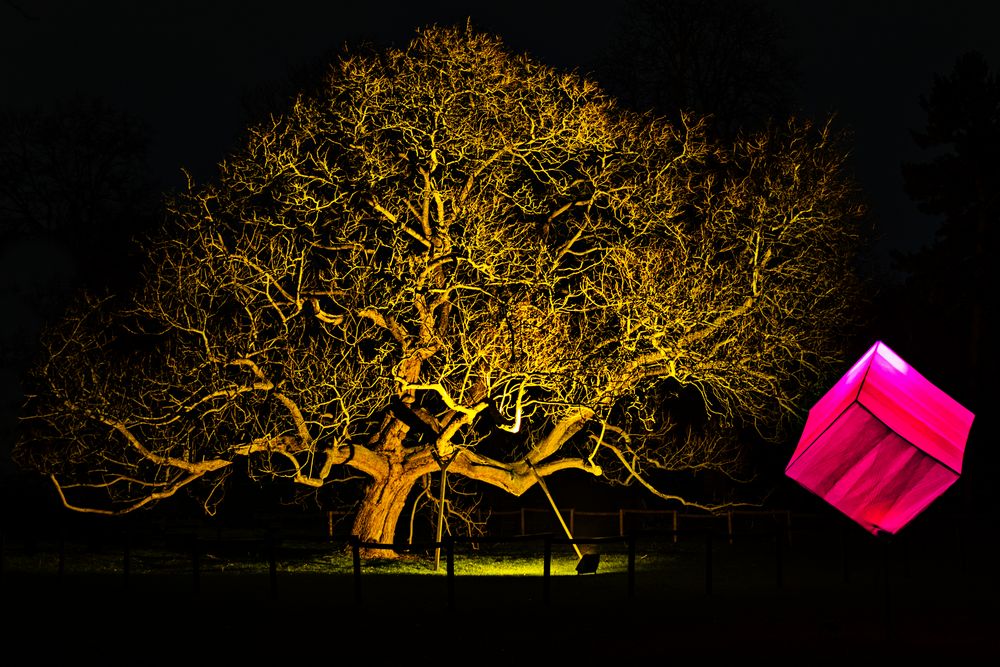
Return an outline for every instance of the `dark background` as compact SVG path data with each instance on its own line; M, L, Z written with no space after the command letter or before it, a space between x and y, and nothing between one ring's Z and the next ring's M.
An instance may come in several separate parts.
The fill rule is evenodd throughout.
M423 2L338 3L295 0L276 2L223 0L218 2L0 0L0 111L39 113L82 97L93 98L144 124L150 140L143 175L155 192L178 188L185 168L199 181L212 178L214 166L238 140L255 99L286 86L290 74L323 60L345 45L366 41L403 46L423 25L462 23L469 17L474 27L500 35L513 50L528 52L548 64L590 72L597 69L619 35L625 3L510 1L499 3ZM853 162L877 231L871 268L881 285L897 285L905 276L893 268L892 251L912 251L933 241L940 219L921 213L903 190L900 164L924 158L909 134L927 121L919 99L930 91L935 75L949 73L960 54L978 50L994 68L1000 63L1000 4L981 2L814 0L806 2L772 0L763 4L774 11L785 49L799 70L794 85L795 111L819 120L836 113L836 125L854 133ZM31 341L47 315L57 310L40 306L38 294L73 288L92 267L69 239L86 237L87 230L75 229L61 240L7 232L0 240L0 398L5 448L21 398L19 378L33 351ZM896 349L914 363L956 351L923 349L918 360L905 354L917 346L909 341ZM133 260L104 254L99 262L106 273Z
M510 0L502 3L424 2L347 3L295 0L278 3L258 0L202 2L150 0L139 3L121 1L7 0L0 4L0 78L4 106L29 109L80 94L102 97L114 107L147 120L153 133L149 165L164 188L178 185L182 166L199 178L208 177L243 128L245 96L287 78L288 73L344 45L367 41L404 45L422 25L460 23L470 16L474 25L501 36L513 49L528 52L554 66L591 71L614 39L625 3ZM864 185L883 237L879 249L913 249L930 240L936 222L920 214L904 195L898 165L919 155L908 133L926 121L918 99L929 91L934 74L947 74L963 51L979 50L991 64L1000 61L1000 4L973 1L771 0L790 51L799 64L798 101L802 112L819 119L832 111L856 136L857 175Z

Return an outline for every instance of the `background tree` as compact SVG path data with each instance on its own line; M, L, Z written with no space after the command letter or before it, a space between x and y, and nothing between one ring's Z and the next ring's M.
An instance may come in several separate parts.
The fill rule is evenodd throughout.
M958 58L950 75L936 75L930 93L920 101L927 114L926 128L913 134L916 144L931 156L927 162L906 164L902 167L905 189L922 212L941 218L934 243L915 252L897 256L898 266L908 274L899 303L908 311L901 319L901 338L912 340L915 348L927 350L927 358L919 362L954 390L956 397L980 415L989 408L997 394L990 381L997 373L997 357L990 344L997 331L998 299L992 285L996 283L997 224L1000 219L1000 166L995 158L1000 152L1000 83L982 55L973 51ZM989 422L979 421L967 455L967 478L978 479L976 503L992 499L992 472L996 456L982 447L993 432Z
M353 529L364 541L392 542L405 504L442 471L518 495L557 471L578 470L619 484L644 486L661 498L692 503L658 486L663 471L739 468L741 429L780 438L782 427L800 418L831 367L838 368L858 291L852 268L860 209L843 167L844 152L826 127L793 122L724 148L707 140L702 120L685 115L677 125L623 110L592 82L507 52L499 40L464 27L422 30L407 48L362 56L346 53L332 68L321 96L302 96L286 114L251 129L245 148L223 164L218 182L192 186L171 204L168 225L148 247L150 261L143 288L130 296L85 299L48 338L48 359L36 369L37 391L27 410L18 460L49 476L69 508L121 514L190 488L210 510L224 493L224 479L240 461L252 478L285 480L317 490L358 474L367 479Z
M761 131L774 119L787 117L792 110L798 75L794 59L784 49L784 29L777 13L767 4L753 0L629 0L625 6L623 25L612 49L598 68L598 77L610 93L628 106L639 111L652 110L675 121L684 113L709 118L711 131L724 138L734 137L740 130Z
M147 128L137 120L108 106L101 99L80 97L30 111L5 111L0 116L0 240L5 242L32 237L63 248L74 256L76 280L91 288L102 288L138 267L130 255L132 236L149 231L157 203L156 191L146 164L149 136Z
M0 440L5 489L12 494L23 494L23 488L13 483L15 472L10 466L10 450L16 419L23 397L21 383L25 371L37 355L40 327L61 317L74 291L84 287L99 290L131 280L139 267L129 242L131 235L150 230L157 198L145 163L148 135L145 126L96 98L76 97L43 107L0 112L0 310L5 314L0 329Z

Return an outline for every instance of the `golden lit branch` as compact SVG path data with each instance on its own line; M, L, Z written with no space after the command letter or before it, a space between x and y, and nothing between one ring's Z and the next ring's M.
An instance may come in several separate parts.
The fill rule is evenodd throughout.
M76 505L69 501L65 493L68 488L73 488L80 485L64 485L60 483L55 475L50 475L49 478L56 490L64 507L79 512L110 516L127 514L173 496L185 487L201 478L203 474L193 474L169 484L157 485L161 487L147 493L135 501L125 506L111 510L103 509L91 506ZM115 482L110 483L87 485L86 486L93 489L99 489Z

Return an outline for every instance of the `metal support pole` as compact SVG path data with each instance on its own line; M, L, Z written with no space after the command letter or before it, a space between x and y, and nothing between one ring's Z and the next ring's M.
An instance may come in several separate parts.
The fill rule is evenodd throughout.
M436 533L435 560L434 570L439 571L440 561L441 543L443 532L443 524L445 501L445 493L447 474L446 468L443 468L441 472L439 499L439 509Z
M435 562L434 571L438 571L440 566L440 558L441 544L443 533L443 524L445 509L445 494L447 482L447 468L454 459L458 452L446 461L445 461L441 468L441 473L439 495L439 509L436 533Z

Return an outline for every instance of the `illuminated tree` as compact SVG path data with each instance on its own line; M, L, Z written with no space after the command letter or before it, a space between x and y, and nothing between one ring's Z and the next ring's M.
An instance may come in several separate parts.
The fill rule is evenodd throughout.
M678 125L624 111L591 82L506 52L498 40L464 28L424 29L406 49L344 57L332 67L323 95L299 99L286 115L251 130L244 149L222 164L217 183L192 186L172 203L166 229L150 246L145 288L124 299L84 299L63 325L51 331L18 449L19 460L50 476L69 508L124 513L187 489L202 490L207 509L220 499L226 474L240 461L252 475L318 489L352 475L368 478L353 529L364 540L391 543L406 503L439 471L521 495L545 476L572 469L623 484L641 484L663 498L691 502L656 486L662 471L736 468L740 450L735 433L750 426L772 436L800 414L829 364L842 361L841 346L858 289L851 269L860 211L843 169L844 154L826 128L793 122L728 147L710 144L697 118Z

